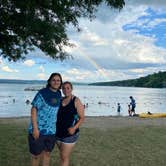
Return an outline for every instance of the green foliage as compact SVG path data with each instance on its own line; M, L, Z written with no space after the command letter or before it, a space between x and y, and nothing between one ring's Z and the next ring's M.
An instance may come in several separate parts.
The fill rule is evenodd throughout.
M97 10L97 8L101 3L105 3L109 6L114 8L121 9L125 4L124 0L68 0L6 0L1 0L0 7L0 55L13 61L16 61L20 59L25 58L25 55L36 47L40 49L47 55L55 59L60 59L62 60L68 56L64 51L64 46L72 46L68 39L66 32L67 25L70 24L74 25L79 32L80 29L78 23L78 18L82 17L86 17L90 19L94 18L94 14Z
M149 75L145 77L137 78L139 79L125 80L121 81L107 82L102 82L90 84L91 85L96 85L113 86L122 86L133 87L131 86L137 87L141 87L158 88L166 88L166 72L161 72L160 70L160 72L152 74L153 75Z

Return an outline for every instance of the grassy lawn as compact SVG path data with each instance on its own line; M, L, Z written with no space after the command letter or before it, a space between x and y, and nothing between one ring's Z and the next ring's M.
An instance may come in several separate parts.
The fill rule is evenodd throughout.
M81 133L80 138L73 152L71 159L71 166L166 166L166 129L163 127L155 127L149 126L147 127L142 127L132 128L134 127L127 128L103 130L85 128L81 128ZM0 166L29 166L30 156L28 151L27 138L27 126L24 124L20 125L12 124L0 124ZM56 146L52 154L51 166L55 165L59 165L59 156L57 147Z

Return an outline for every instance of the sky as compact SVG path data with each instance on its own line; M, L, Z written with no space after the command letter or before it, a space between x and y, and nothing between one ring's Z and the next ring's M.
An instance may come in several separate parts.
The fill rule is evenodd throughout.
M67 33L71 43L76 44L73 48L66 47L65 50L74 57L71 59L67 59L63 62L54 60L44 55L44 53L37 49L33 52L30 52L26 57L25 61L14 62L10 62L6 59L0 58L0 79L10 79L33 80L47 80L51 73L56 72L61 73L64 80L87 83L94 82L100 82L133 79L145 76L160 71L166 71L166 0L138 0L125 0L126 4L120 12L118 10L112 9L103 4L99 8L96 17L93 21L83 18L79 19L79 24L82 30L81 32L77 32L75 28L69 26Z

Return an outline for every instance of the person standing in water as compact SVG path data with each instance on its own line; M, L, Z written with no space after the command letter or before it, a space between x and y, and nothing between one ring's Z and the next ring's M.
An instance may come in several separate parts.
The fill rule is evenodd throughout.
M135 98L134 100L133 96L128 97L130 98L131 102L130 101L131 110L131 114L134 115L135 113L135 109L136 105Z
M130 109L130 104L128 104L128 112L129 116L132 116L131 107Z
M117 109L118 117L119 115L120 117L121 107L120 103L117 103Z
M65 95L61 103L57 118L57 131L56 135L57 139L57 144L60 151L61 165L62 166L69 166L69 161L71 153L79 136L79 126L83 123L84 119L84 106L81 102L80 99L72 94L73 87L71 83L69 82L64 82L62 86L62 90L64 95Z
M50 154L54 147L55 143L56 123L58 110L60 105L61 98L61 94L60 90L62 83L62 79L60 74L58 73L52 73L47 82L47 84L46 88L41 89L36 95L31 104L32 104L31 113L31 121L29 127L29 133L28 137L29 145L29 150L31 154L31 166L39 166L41 159L42 165L43 166L49 166L50 160Z

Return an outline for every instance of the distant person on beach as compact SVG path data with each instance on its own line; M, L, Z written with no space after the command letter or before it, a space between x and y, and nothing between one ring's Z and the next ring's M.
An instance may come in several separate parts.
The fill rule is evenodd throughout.
M119 102L117 105L117 110L118 116L120 116L121 108L121 106Z
M72 94L73 87L71 83L69 82L64 82L62 86L62 90L64 95L64 99L63 97L62 100L59 111L58 110L57 122L57 126L56 124L57 130L57 131L56 135L57 143L60 153L61 162L61 166L69 166L69 162L71 153L78 139L79 135L79 126L83 123L84 119L84 106L81 102L80 99Z
M88 108L88 103L86 103L85 105L84 103L84 108Z
M135 109L136 105L135 98L134 100L133 96L128 97L130 98L131 102L130 101L131 110L131 114L134 115L135 113Z
M53 149L55 144L56 123L58 110L60 105L61 97L61 93L59 89L61 88L62 83L62 79L60 74L58 73L52 73L47 82L47 84L46 88L41 89L36 95L31 104L32 104L31 115L31 121L29 127L29 133L28 138L29 144L29 148L31 155L31 166L38 166L40 165L40 161L42 162L42 166L49 166L50 158L50 153Z
M129 116L132 116L131 107L130 109L130 104L128 104L128 112Z

